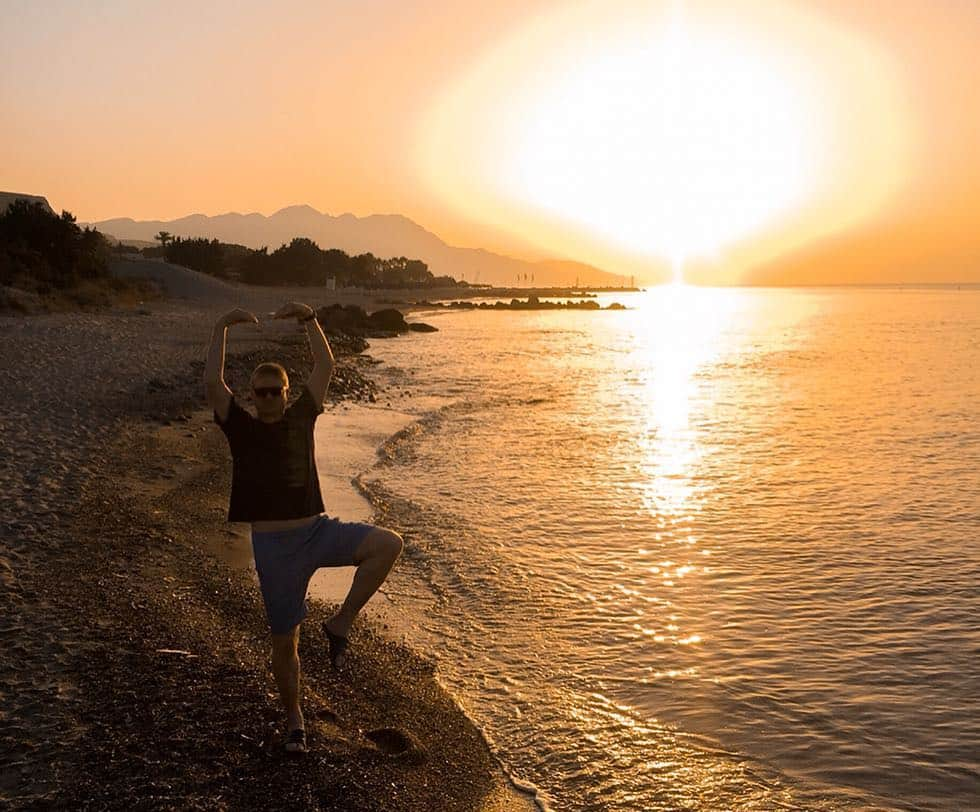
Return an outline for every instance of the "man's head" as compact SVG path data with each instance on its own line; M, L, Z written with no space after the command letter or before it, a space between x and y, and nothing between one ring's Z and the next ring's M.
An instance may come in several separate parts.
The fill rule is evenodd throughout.
M259 419L268 422L280 419L284 414L288 398L288 376L285 369L279 363L265 362L259 364L252 373L251 380L252 395L256 406L257 415Z

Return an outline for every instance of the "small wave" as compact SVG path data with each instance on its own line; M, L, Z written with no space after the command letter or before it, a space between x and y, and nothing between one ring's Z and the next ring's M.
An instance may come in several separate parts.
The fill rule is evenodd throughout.
M481 407L477 404L462 400L444 405L433 411L426 413L407 426L386 439L377 449L377 467L383 467L395 464L404 464L410 462L414 457L415 448L424 436L437 430L451 415L465 414Z
M422 421L416 421L397 432L383 442L377 450L377 466L384 466L400 462L407 462L413 457L412 451L417 438L425 430Z
M552 402L554 398L548 397L535 397L517 401L517 405L537 405Z

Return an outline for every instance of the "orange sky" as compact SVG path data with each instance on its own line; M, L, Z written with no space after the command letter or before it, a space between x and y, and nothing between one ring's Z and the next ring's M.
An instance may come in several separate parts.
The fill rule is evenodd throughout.
M525 257L566 256L639 276L682 258L687 278L703 281L980 281L980 99L971 87L979 68L980 8L971 2L889 2L886 7L835 0L705 0L568 4L522 0L449 7L442 2L379 1L358 3L125 3L6 3L0 37L6 67L0 76L0 189L40 194L85 222L109 218L170 219L194 212L271 211L302 202L332 214L402 213L454 244L486 248ZM677 178L665 178L671 162L637 163L636 144L655 143L662 154L678 141L656 142L663 125L650 103L623 155L601 152L603 133L621 132L624 121L600 117L633 115L632 93L642 95L647 84L631 76L662 54L654 30L679 8L688 25L672 75L712 68L735 79L745 64L744 101L734 100L736 111L758 103L750 89L765 82L766 99L784 99L785 115L761 107L748 124L733 118L732 131L765 117L765 127L730 146L711 109L684 105L714 103L702 85L681 84L671 114L710 135L688 161L710 161L711 174L693 186L682 162ZM745 181L747 161L798 151L807 138L814 162L795 187L778 185L799 167L762 164L757 183ZM609 77L628 77L616 106L583 112L575 103L604 105ZM625 46L616 39L649 25L650 47ZM751 151L768 132L785 140ZM581 134L582 123L599 118L595 135ZM767 194L784 207L767 210ZM650 87L672 89L652 76Z

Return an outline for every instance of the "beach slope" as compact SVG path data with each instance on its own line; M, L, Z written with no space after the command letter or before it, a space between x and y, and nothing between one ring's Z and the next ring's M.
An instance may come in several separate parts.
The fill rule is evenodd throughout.
M248 558L248 526L225 523L230 467L227 446L204 403L201 379L203 355L214 318L235 305L266 312L293 298L316 306L326 302L320 291L237 287L207 279L195 288L194 273L178 269L180 293L162 283L170 295L132 309L0 318L7 408L0 415L0 484L5 498L0 523L0 631L5 653L0 665L0 805L17 809L45 805L64 807L230 809L279 807L356 810L505 810L534 808L507 780L479 732L435 679L434 661L365 613L355 622L348 670L332 673L317 628L333 607L313 601L300 643L311 753L291 760L281 752L282 717L269 664L266 621ZM283 331L230 339L227 380L239 392L255 358L280 358L300 379L309 368L308 349L283 324ZM333 398L362 396L364 385L353 385ZM341 357L355 381L359 375L356 357Z

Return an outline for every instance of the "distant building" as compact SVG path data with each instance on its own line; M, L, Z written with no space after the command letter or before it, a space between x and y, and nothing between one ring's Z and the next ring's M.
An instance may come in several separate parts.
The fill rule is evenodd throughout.
M45 197L33 195L9 192L0 192L0 214L6 212L10 205L19 200L26 200L30 202L34 202L41 203L48 212L55 214Z
M336 288L336 280L334 276L330 276L326 278L326 290L330 291L334 291Z

